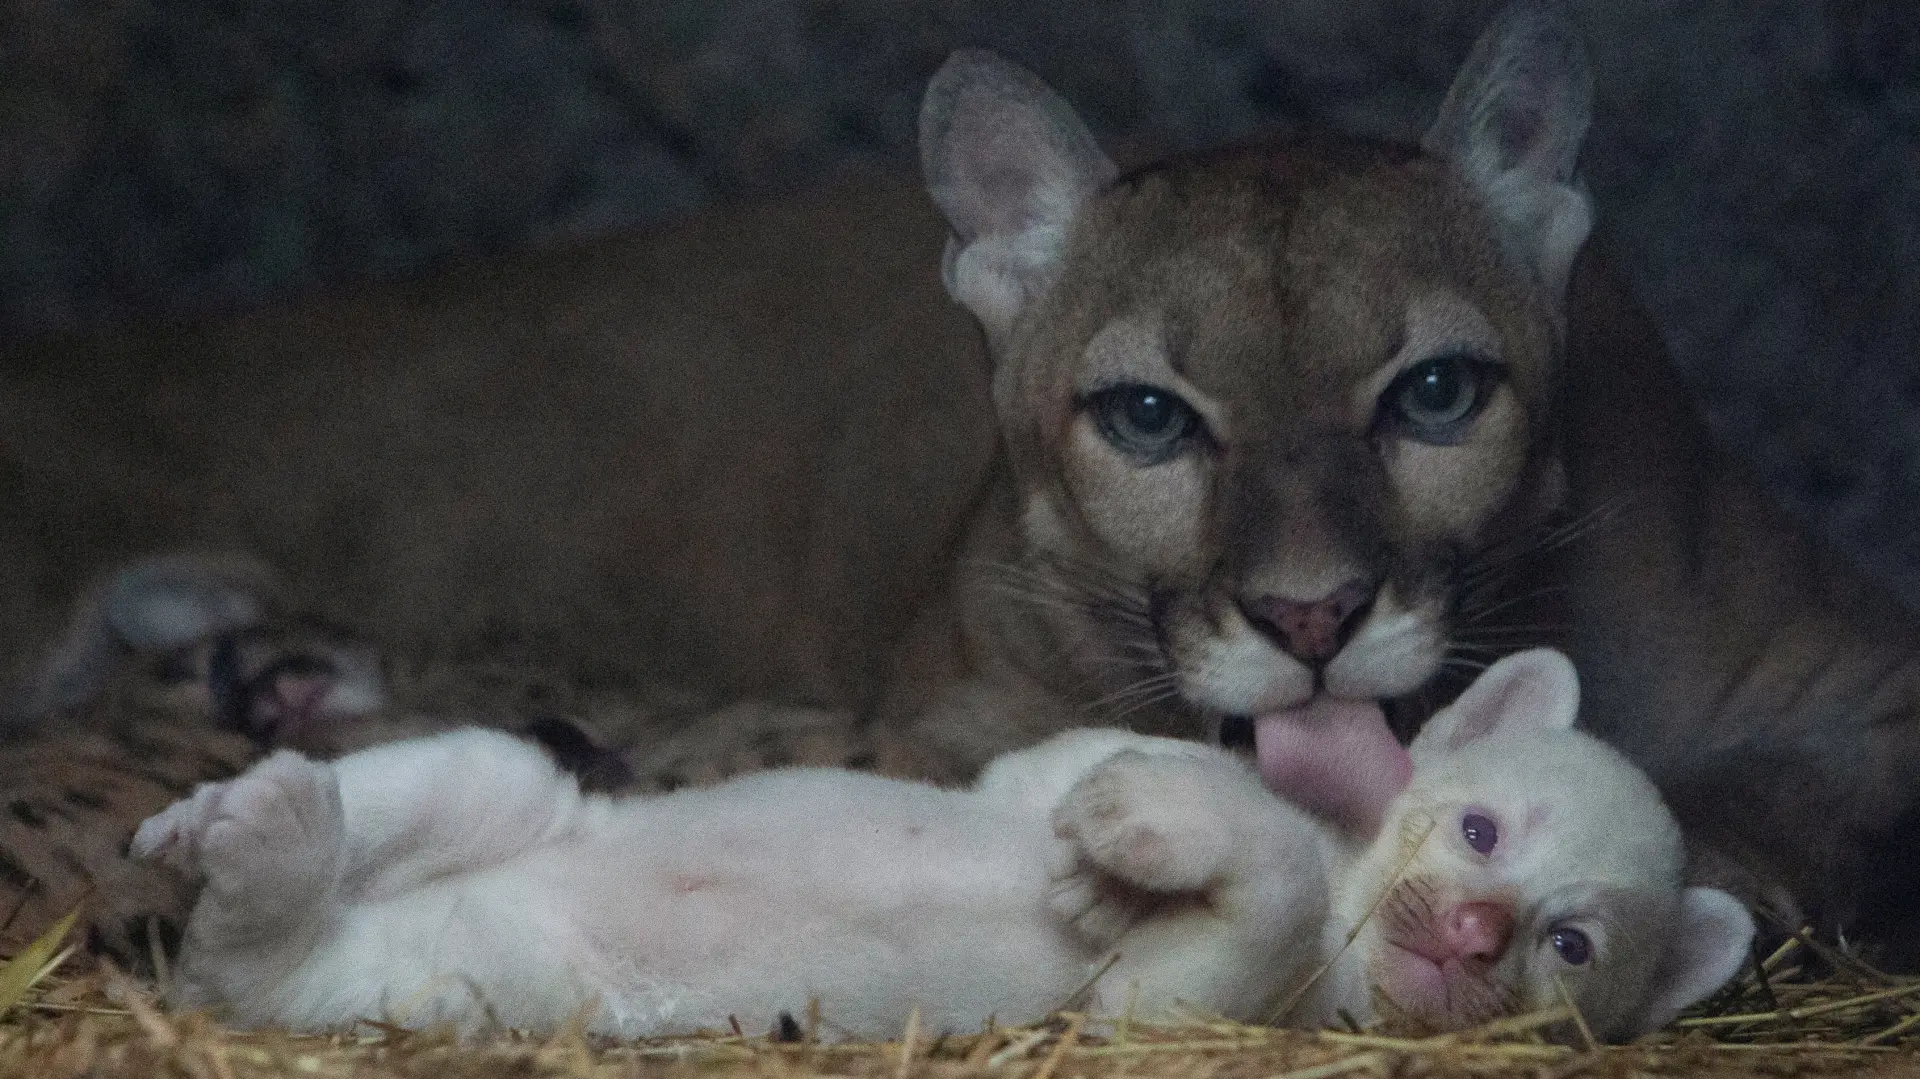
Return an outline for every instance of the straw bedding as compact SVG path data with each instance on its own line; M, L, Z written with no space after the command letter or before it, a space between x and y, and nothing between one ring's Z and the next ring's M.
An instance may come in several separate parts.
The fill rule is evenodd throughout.
M1304 1032L1243 1025L1197 1015L1177 1026L1129 1022L1096 1026L1064 1011L1039 1026L971 1031L903 1030L895 1041L879 1044L837 1043L830 1011L800 1017L785 1041L757 1029L731 1029L694 1037L615 1045L584 1034L579 1025L541 1038L509 1032L462 1043L445 1030L416 1032L369 1023L349 1036L322 1037L228 1030L209 1016L171 1010L153 988L95 960L76 947L74 921L42 929L17 909L0 917L0 1076L222 1079L265 1077L490 1079L497 1076L666 1076L705 1079L1327 1079L1342 1076L1783 1076L1807 1074L1920 1075L1920 978L1882 973L1847 949L1800 934L1751 965L1743 977L1660 1035L1635 1045L1598 1047L1583 1043L1577 1018L1560 1009L1508 1019L1469 1033L1429 1037L1379 1030ZM393 687L404 704L453 699L464 712L502 722L523 712L526 687L564 683L536 669L491 669L484 679L467 669L433 678L402 668ZM557 690L547 694L597 728L596 720L638 724L649 710L637 702L590 699ZM132 716L131 689L118 683L94 719ZM196 722L165 711L168 722Z
M1750 968L1745 977L1659 1035L1628 1046L1596 1046L1583 1040L1580 1018L1564 1008L1516 1017L1459 1035L1409 1036L1374 1030L1299 1032L1243 1025L1196 1015L1177 1025L1150 1025L1122 1019L1094 1035L1082 1016L1063 1012L1038 1026L967 1032L923 1031L911 1020L896 1040L878 1044L834 1043L831 1015L815 1011L780 1036L735 1028L694 1037L614 1044L589 1037L578 1023L543 1038L507 1032L463 1044L446 1031L411 1032L370 1023L350 1036L317 1037L227 1030L206 1015L171 1012L152 990L115 971L70 959L57 926L0 968L0 1076L243 1079L255 1076L384 1077L647 1076L884 1079L1162 1079L1331 1079L1338 1076L1783 1076L1807 1074L1920 1075L1920 978L1890 977L1836 948L1800 935ZM1556 1031L1572 1044L1547 1041Z

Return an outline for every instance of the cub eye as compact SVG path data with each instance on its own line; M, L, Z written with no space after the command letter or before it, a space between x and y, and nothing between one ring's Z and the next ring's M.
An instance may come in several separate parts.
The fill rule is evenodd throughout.
M1408 436L1430 444L1455 445L1490 397L1503 372L1501 365L1466 354L1446 354L1423 361L1402 372L1380 395L1381 417Z
M1488 817L1479 813L1467 813L1462 819L1461 826L1462 836L1473 850L1484 856L1491 854L1497 845L1498 839L1497 825Z
M1550 932L1550 942L1557 954L1570 965L1579 966L1587 964L1592 959L1592 946L1589 937L1581 930L1568 927L1557 927Z
M1202 422L1197 412L1178 395L1167 390L1143 384L1124 384L1099 391L1087 398L1086 405L1092 412L1100 432L1113 446L1143 466L1160 464L1179 455L1193 436L1201 430Z

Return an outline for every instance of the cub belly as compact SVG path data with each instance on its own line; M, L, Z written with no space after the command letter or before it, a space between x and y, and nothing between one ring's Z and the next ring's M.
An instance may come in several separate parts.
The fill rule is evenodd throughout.
M1062 1005L1082 982L1097 951L1048 908L1053 875L1073 862L1042 809L962 792L825 769L789 770L651 798L586 796L534 746L478 729L380 747L328 764L280 752L231 783L208 785L141 826L134 848L208 880L188 927L173 997L180 1004L215 1007L239 1025L344 1030L369 1017L406 1025L551 1029L591 1008L596 1032L641 1038L742 1025L764 1030L818 1001L832 1036L892 1037L917 1007L927 1025L970 1030L994 1016L1038 1017Z
M898 1032L916 1006L929 1028L970 1029L992 1016L1040 1016L1063 1004L1084 978L1096 953L1046 908L1051 871L1069 855L1042 813L1020 812L980 796L855 774L796 769L751 777L720 788L620 804L618 822L575 847L544 851L515 872L555 881L555 907L588 941L609 942L590 958L607 987L603 1005L613 1026L674 1008L671 1026L727 1028L730 1015L759 1030L817 999L830 1028L888 1036Z

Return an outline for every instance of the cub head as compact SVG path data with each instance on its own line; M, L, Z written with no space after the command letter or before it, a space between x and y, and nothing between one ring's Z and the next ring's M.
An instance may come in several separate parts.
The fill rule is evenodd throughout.
M1045 615L1088 664L1111 664L1116 682L1158 678L1190 713L1252 717L1293 710L1322 695L1371 701L1421 687L1447 657L1460 587L1490 547L1538 522L1559 498L1549 411L1563 293L1591 215L1573 168L1589 114L1590 74L1570 29L1552 10L1529 4L1511 9L1486 33L1419 148L1324 139L1234 151L1119 173L1066 103L1028 73L986 52L959 52L932 79L921 115L922 161L931 192L953 229L942 269L948 292L978 318L993 356L996 406L1018 491L1024 583L1044 577Z
M1412 745L1413 780L1389 808L1381 833L1340 888L1338 928L1364 923L1350 954L1382 1017L1427 1028L1458 1029L1499 1016L1555 1006L1562 986L1599 1037L1617 1039L1651 1032L1725 983L1748 957L1755 925L1746 909L1722 890L1683 886L1684 851L1678 827L1651 782L1616 751L1572 727L1579 697L1573 667L1562 654L1544 649L1518 653L1495 664L1423 729Z

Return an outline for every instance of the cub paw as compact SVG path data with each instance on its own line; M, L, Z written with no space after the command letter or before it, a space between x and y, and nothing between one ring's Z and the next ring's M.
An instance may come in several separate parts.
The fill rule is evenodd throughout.
M217 810L218 805L231 782L199 784L191 795L143 821L136 830L128 847L129 853L136 859L157 862L191 876L199 876L200 839Z
M265 932L300 921L332 889L342 855L344 824L337 779L330 767L284 750L264 760L234 781L202 785L193 795L141 824L129 849L137 856L161 861L206 880L195 919L235 932Z
M172 668L185 675L182 696L197 690L204 695L204 707L223 726L246 734L260 744L324 753L336 751L342 729L351 729L388 705L385 680L376 654L329 628L300 619L223 633L170 658Z
M1219 877L1231 852L1232 826L1217 807L1219 783L1209 762L1174 756L1124 752L1107 760L1073 787L1053 813L1055 835L1074 843L1086 862L1130 884L1154 893L1200 892Z
M1098 869L1076 853L1054 871L1046 897L1049 910L1087 942L1098 948L1110 947L1154 910L1158 897Z

